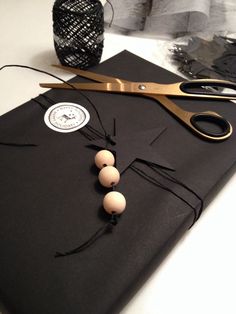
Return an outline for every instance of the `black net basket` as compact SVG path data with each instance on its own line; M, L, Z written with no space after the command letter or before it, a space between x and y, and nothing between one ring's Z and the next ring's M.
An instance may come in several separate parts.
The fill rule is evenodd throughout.
M85 69L90 67L99 63L102 55L103 47L104 19L104 13L102 3L98 0L58 0L54 2L53 11L53 21L54 43L55 49L59 60L63 65Z

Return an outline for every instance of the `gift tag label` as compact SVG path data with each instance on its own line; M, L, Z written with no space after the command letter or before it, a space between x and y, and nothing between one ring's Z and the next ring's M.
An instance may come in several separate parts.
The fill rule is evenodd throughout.
M83 106L73 103L66 102L62 102L54 105L49 108L46 112L44 117L44 121L47 126L53 130L59 132L66 133L73 132L85 126L88 122L90 118L90 114Z

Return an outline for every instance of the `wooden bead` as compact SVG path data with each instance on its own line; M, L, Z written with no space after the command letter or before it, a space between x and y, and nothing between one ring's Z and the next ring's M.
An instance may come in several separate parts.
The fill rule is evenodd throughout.
M99 173L98 179L102 186L110 188L109 187L115 186L119 183L120 177L119 171L114 167L112 166L107 166L103 168L102 168Z
M100 150L95 156L95 163L98 168L101 169L106 166L113 166L115 164L115 160L114 156L110 151L106 150Z
M103 206L106 212L110 214L114 214L113 213L117 214L121 214L125 209L126 205L126 200L122 193L115 191L113 191L106 194L103 200Z

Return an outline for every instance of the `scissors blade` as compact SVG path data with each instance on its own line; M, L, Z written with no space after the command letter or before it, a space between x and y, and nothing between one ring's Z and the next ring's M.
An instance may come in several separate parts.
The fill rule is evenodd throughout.
M102 92L123 93L139 94L146 95L146 94L151 95L179 96L199 98L205 98L212 99L210 98L219 99L223 99L227 100L236 99L236 96L230 95L226 96L222 95L200 94L195 94L182 92L179 86L182 83L167 84L169 85L160 84L149 82L126 82L122 81L119 83L108 82L106 83L68 83L70 84L62 83L40 83L41 87L51 88L66 89L72 89L98 91Z
M117 83L128 82L115 77L99 74L94 72L87 71L87 70L85 71L78 68L74 68L66 66L60 65L52 65L52 66L66 71L82 77L90 79L94 81L107 83L108 82L115 82Z
M70 89L87 90L105 92L120 93L145 94L164 95L164 93L157 89L159 84L153 83L141 82L135 83L137 82L127 82L121 81L121 83L105 82L107 83L68 83L70 84L64 83L40 83L41 88L42 87L51 88L66 89Z

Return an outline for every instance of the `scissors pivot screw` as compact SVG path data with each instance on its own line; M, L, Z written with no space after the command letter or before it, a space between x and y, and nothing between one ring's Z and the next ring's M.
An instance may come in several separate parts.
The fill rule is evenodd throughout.
M141 84L137 87L141 90L145 90L146 88L147 87L143 84Z

